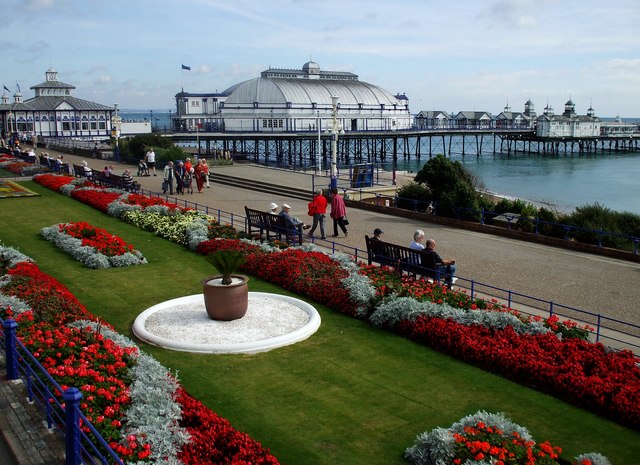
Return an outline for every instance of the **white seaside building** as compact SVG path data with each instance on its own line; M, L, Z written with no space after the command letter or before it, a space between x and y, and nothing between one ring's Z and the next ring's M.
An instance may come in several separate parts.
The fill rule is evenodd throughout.
M377 86L359 80L357 75L349 72L323 71L317 63L311 61L304 64L301 70L283 69L269 69L262 72L260 77L241 82L220 93L195 94L182 92L176 95L176 114L173 118L173 129L189 131L212 130L276 133L327 131L333 127L332 97L338 97L336 118L342 131L391 130L409 129L412 125L412 118L409 111L409 101L405 95L393 95Z
M555 115L552 108L548 105L544 110L544 113L536 119L536 135L540 137L560 138L565 137L575 138L594 137L600 136L601 132L601 121L595 116L595 112L592 107L588 108L587 115L577 115L575 111L575 105L571 99L565 103L565 110L562 115Z
M43 137L76 137L100 139L109 137L111 133L111 115L115 108L71 96L75 86L58 81L57 72L53 69L49 69L45 74L45 81L29 88L35 92L34 98L25 100L19 91L13 95L13 102L5 92L0 98L0 119L3 135L16 132L20 134L36 134Z

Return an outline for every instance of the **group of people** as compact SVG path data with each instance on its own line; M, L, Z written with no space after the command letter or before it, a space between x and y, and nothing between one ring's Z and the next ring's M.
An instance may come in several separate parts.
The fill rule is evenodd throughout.
M297 227L302 224L304 230L309 230L308 235L313 238L315 231L319 228L321 239L326 240L326 219L327 207L330 206L330 216L333 220L333 237L338 237L338 226L341 229L345 237L348 237L346 209L343 197L339 194L337 189L331 189L329 193L331 204L326 197L322 189L317 189L314 193L313 200L308 203L308 215L312 217L312 224L308 225L298 218L291 215L290 212L291 207L287 204L283 203L281 212L277 212L278 206L274 201L269 205L269 211L285 218L292 229Z
M186 158L186 160L177 162L169 161L163 171L163 176L162 191L166 194L168 190L172 196L174 192L174 180L175 186L176 194L193 193L193 180L195 180L198 193L202 193L204 187L210 188L209 177L209 168L205 159L198 159L194 166L190 158Z

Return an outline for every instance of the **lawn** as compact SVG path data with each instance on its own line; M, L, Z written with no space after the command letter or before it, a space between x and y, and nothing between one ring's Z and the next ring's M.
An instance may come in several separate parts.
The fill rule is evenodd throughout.
M476 410L502 411L515 422L528 428L539 442L546 440L565 449L564 458L571 458L579 453L597 451L609 457L614 465L633 464L640 455L640 433L621 426L558 400L457 361L447 356L317 305L323 325L311 338L295 345L256 355L208 355L174 352L139 344L166 366L176 371L187 391L269 448L283 464L406 464L402 457L404 449L412 444L416 435L437 426L445 427ZM202 257L166 240L161 239L32 182L25 185L41 197L0 200L0 240L34 258L42 270L60 280L95 314L101 316L122 333L131 337L131 323L140 312L152 305L171 298L200 292L200 280L213 271ZM149 262L145 265L99 270L87 269L38 235L42 227L69 221L86 221L119 236L142 252ZM279 287L251 278L250 290L284 293Z

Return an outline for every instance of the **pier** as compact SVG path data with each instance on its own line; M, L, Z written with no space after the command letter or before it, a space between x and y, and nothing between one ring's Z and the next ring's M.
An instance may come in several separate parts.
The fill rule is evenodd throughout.
M590 154L600 152L640 152L640 133L591 137L538 137L533 129L487 129L431 129L391 131L354 131L338 135L337 161L343 165L366 163L395 163L400 160L429 158L440 153L450 157L452 153L479 157L485 154L505 153L514 155L519 153L551 155L568 154ZM222 156L227 154L278 166L296 169L326 168L331 156L332 132L304 132L271 133L259 132L199 132L177 133L166 135L175 142L195 146L201 154L210 157Z

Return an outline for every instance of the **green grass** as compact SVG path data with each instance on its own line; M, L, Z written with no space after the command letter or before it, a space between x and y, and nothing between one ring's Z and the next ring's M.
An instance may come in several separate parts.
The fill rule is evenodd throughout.
M323 322L318 332L306 341L262 354L248 355L204 355L170 351L141 344L144 349L177 373L187 391L269 448L283 464L296 465L306 464L393 465L407 464L401 456L418 434L438 426L446 426L480 409L503 412L514 421L528 428L538 441L548 440L564 449L564 457L571 458L579 453L597 451L609 457L614 465L636 464L640 455L640 433L629 429L548 396L495 376L419 345L317 305ZM43 196L0 202L0 240L34 258L43 270L59 279L95 314L101 316L122 333L131 337L131 324L142 310L167 299L201 292L200 280L211 273L212 268L203 258L179 246L153 236L29 181L28 187ZM143 253L150 264L117 269L89 270L40 237L39 229L56 223L80 220L87 221L121 237ZM249 284L252 291L287 293L268 283L252 278Z

